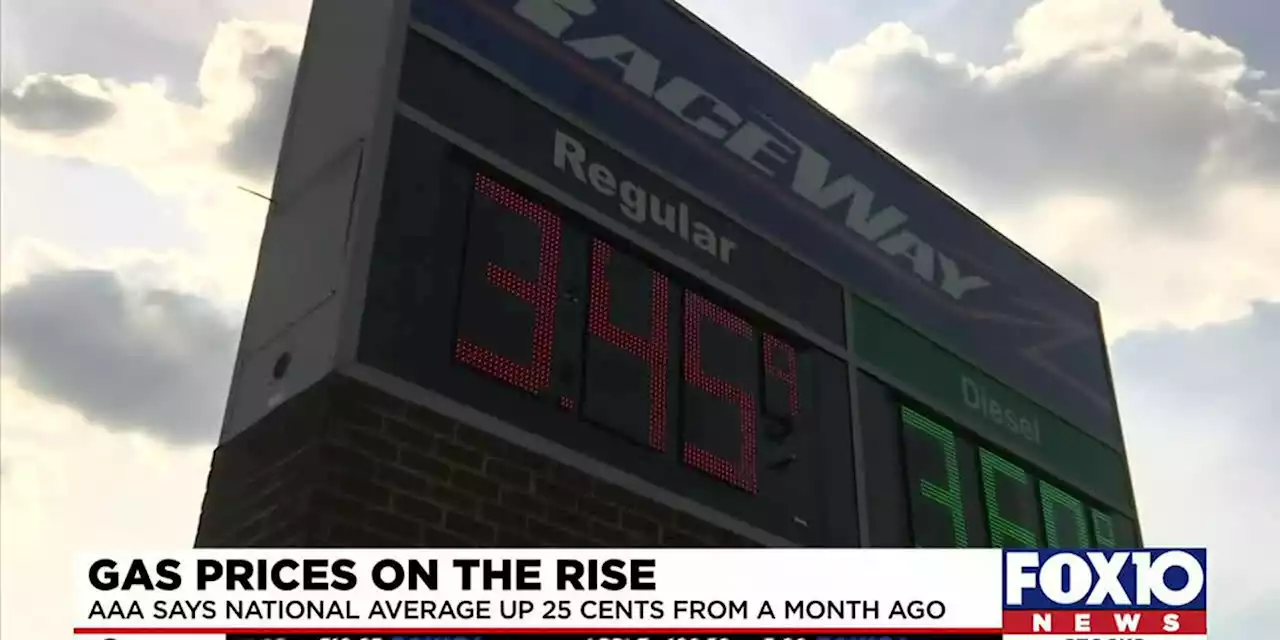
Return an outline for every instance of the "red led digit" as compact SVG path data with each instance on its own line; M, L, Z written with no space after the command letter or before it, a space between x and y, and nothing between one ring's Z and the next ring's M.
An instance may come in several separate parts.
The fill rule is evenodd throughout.
M765 334L763 338L764 348L765 370L767 375L781 381L787 386L788 402L790 416L794 418L799 415L799 399L797 377L796 351L791 346L769 334Z
M757 444L757 414L754 395L746 390L704 372L701 354L701 327L704 319L708 319L749 341L754 338L754 331L746 321L696 294L686 292L684 310L684 378L689 384L711 395L738 406L740 419L740 452L738 461L730 461L691 443L684 443L683 458L686 463L724 481L755 494L757 487L756 452Z
M610 287L607 270L613 249L599 239L593 240L591 260L589 317L588 326L590 333L644 361L648 366L650 375L649 396L648 445L656 450L665 450L667 411L667 370L669 346L668 341L668 279L660 273L652 271L652 292L650 302L649 336L641 336L614 325L610 319Z
M459 360L510 384L530 392L540 392L550 387L552 354L558 288L557 283L561 251L561 220L549 211L485 176L476 174L474 185L477 195L488 198L513 212L531 220L540 228L538 274L533 281L523 278L509 269L491 262L485 266L489 282L531 305L534 309L530 363L522 364L461 337L456 340L455 353Z

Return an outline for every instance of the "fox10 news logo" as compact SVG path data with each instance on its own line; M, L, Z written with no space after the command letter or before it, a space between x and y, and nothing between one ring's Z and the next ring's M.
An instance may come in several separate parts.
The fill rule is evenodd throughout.
M1009 550L1004 552L1004 636L1053 636L1073 638L1137 639L1162 636L1180 638L1207 635L1206 551L1202 549L1137 549L1127 550Z

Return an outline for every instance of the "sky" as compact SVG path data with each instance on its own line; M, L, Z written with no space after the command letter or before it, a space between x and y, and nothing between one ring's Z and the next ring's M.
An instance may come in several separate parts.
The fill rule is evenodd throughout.
M1258 0L687 0L683 3L841 117L1100 300L1147 544L1211 547L1212 638L1267 637L1280 627L1280 563L1269 542L1280 539L1280 399L1280 39L1280 3ZM0 572L0 637L63 638L72 554L97 549L190 548L256 258L266 203L240 188L268 192L308 8L308 0L1 0L0 5Z

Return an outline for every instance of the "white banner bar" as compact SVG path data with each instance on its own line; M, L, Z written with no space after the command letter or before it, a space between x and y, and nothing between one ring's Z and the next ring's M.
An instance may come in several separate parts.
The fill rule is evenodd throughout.
M702 630L761 632L768 630L996 632L1002 623L1002 567L1000 550L778 549L567 549L235 550L133 555L107 554L83 556L77 561L74 625L80 633L128 633L132 630L187 632L349 630L379 633L408 630L447 629L452 631L577 630L603 631Z

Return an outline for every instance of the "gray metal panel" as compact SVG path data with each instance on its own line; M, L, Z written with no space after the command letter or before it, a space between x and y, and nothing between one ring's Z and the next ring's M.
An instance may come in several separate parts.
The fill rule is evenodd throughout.
M867 460L867 453L870 449L867 445L867 431L860 412L858 375L859 361L855 352L851 348L847 362L851 417L850 424L853 453L855 498L858 511L859 535L860 547L873 547L873 540L871 531L873 515L870 509L871 497L868 493L870 484ZM846 343L852 346L856 329L853 322L854 298L846 291L844 298L845 311Z
M351 266L348 249L362 164L377 154L370 141L386 105L384 88L388 85L388 62L399 58L406 5L402 2L359 3L348 0L315 0L299 67L247 313L221 439L226 441L269 411L265 398L296 393L334 367L343 315L329 310L349 306L346 291ZM286 346L293 351L288 384L267 390L272 365Z
M236 373L235 392L224 424L222 443L251 426L280 404L322 380L334 367L335 334L342 312L340 297L333 296L291 326L263 348L248 354L243 354ZM277 362L287 353L290 363L283 376L276 377Z
M350 240L346 248L349 267L347 272L346 297L338 357L341 363L354 362L357 352L361 318L364 310L370 261L374 248L377 223L381 210L393 124L397 116L399 84L409 21L409 0L389 0L381 4L389 5L391 29L385 37L386 60L381 70L381 81L377 88L376 109L366 145L362 174L353 199L354 210L350 225Z

